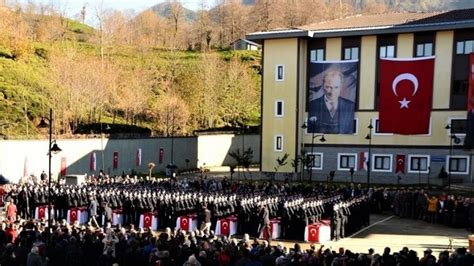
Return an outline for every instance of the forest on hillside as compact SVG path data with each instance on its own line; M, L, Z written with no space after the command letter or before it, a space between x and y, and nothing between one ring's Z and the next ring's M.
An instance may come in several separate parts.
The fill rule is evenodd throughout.
M0 134L9 138L32 138L45 133L37 128L40 118L48 114L49 107L54 109L54 133L68 138L76 134L98 133L100 124L117 125L126 133L148 132L152 135L188 135L197 130L224 127L245 127L260 124L260 53L253 51L233 51L229 49L231 43L251 32L279 28L291 28L320 21L336 19L362 13L369 14L408 10L428 11L449 9L464 1L423 0L417 1L382 0L257 0L253 1L221 0L212 8L205 8L206 1L202 1L202 9L192 14L184 8L179 0L170 0L135 15L98 5L78 10L75 20L66 17L65 8L59 5L39 5L30 0L27 5L7 4L0 0L0 110ZM92 28L84 23L91 16L95 22Z

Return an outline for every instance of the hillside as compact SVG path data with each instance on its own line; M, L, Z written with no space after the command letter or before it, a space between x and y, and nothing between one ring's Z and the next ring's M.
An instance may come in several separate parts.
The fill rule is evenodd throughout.
M4 19L0 24L0 134L5 138L30 138L45 137L47 132L37 129L41 117L46 116L50 107L54 109L54 133L64 138L100 134L100 123L111 125L109 134L156 135L188 135L195 130L225 126L257 125L259 121L259 76L258 71L259 53L251 52L236 53L227 51L206 53L165 49L147 45L130 44L118 42L113 34L100 32L78 22L51 16L38 17L34 20L24 14L2 10ZM45 27L51 31L44 32Z
M176 11L172 9L176 9L176 8L172 3L168 2L164 2L153 6L150 9L156 13L158 15L165 18L172 16L174 11ZM195 21L197 17L197 13L194 11L186 8L181 5L179 5L180 12L183 12L184 16L187 21Z

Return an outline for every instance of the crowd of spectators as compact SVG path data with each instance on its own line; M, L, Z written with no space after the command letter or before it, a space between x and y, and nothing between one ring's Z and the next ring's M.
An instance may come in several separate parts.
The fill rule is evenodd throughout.
M24 265L28 266L41 265L108 265L158 266L177 265L234 265L238 266L279 265L362 265L392 265L409 266L426 265L455 266L474 265L474 257L463 248L441 252L436 258L428 248L422 255L406 248L392 253L389 247L379 254L370 249L365 253L358 253L343 249L332 250L321 245L311 245L309 249L302 249L298 243L289 248L280 243L271 246L265 241L250 238L246 233L241 240L237 239L205 234L197 230L187 235L184 231L167 229L163 232L153 232L148 229L136 229L134 225L113 227L108 224L98 228L91 225L71 225L64 221L54 221L50 229L44 221L27 220L23 219L3 220L0 230L0 265ZM209 179L198 179L188 182L175 182L172 187L186 190L249 193L269 193L273 191L283 191L288 194L325 193L332 191L350 197L366 192L371 199L373 212L392 211L400 217L418 219L459 227L469 227L474 213L474 201L466 198L442 194L438 196L429 195L424 190L410 189L391 190L383 188L377 188L366 191L359 185L335 186L325 183L308 186L303 185L275 184L269 182L253 183L230 182L226 179L221 180ZM111 179L96 179L89 182L113 183L118 181ZM126 177L120 181L128 183L141 182L135 178ZM6 192L8 201L11 194Z
M405 188L393 190L382 188L374 190L371 194L372 207L372 211L376 213L385 211L392 212L398 217L422 220L431 223L437 223L456 228L464 228L474 233L474 197L450 194L443 192L437 194L426 191L422 188Z
M280 243L270 247L267 242L249 238L247 234L240 240L212 235L204 236L198 231L187 234L178 230L173 231L168 228L160 234L144 230L137 231L133 227L129 228L118 227L112 228L74 227L64 223L54 226L54 234L49 242L43 227L31 221L26 221L15 225L14 234L3 226L0 230L0 246L1 253L0 262L1 266L20 265L32 266L37 265L56 265L60 266L73 265L105 265L109 266L120 265L168 266L181 265L223 266L230 265L242 266L297 265L324 265L333 266L342 265L353 266L385 265L416 266L420 265L459 266L471 266L474 262L474 257L466 252L466 248L460 248L451 253L447 251L441 252L438 257L433 256L432 251L428 249L421 255L405 247L397 252L391 252L390 248L386 248L382 253L375 253L373 249L369 249L366 253L357 253L342 249L332 250L321 245L311 245L309 249L303 250L299 243L289 248Z

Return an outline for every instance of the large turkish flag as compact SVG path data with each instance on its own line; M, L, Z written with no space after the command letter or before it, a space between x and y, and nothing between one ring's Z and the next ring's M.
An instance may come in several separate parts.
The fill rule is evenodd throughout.
M468 149L472 149L474 146L474 53L470 53L470 59L468 73L469 75L468 80L469 84L468 93L467 116L467 125L465 141L465 148Z
M380 59L380 76L379 131L385 133L394 133L407 135L414 134L429 134L430 115L432 108L432 101L434 62L434 57L425 57L423 58L397 59Z

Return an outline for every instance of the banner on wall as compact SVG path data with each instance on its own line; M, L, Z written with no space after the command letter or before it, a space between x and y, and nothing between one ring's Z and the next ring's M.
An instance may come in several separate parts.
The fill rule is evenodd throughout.
M120 152L117 151L113 152L113 169L117 169L118 167L119 157L119 153Z
M24 161L23 177L27 177L29 176L28 171L29 171L28 168L28 157L25 156Z
M161 147L159 150L159 162L160 164L163 163L164 157L164 149Z
M138 148L136 152L136 165L137 167L141 166L142 162L142 149L140 148Z
M67 164L66 157L61 157L60 175L63 176L67 174Z
M67 168L66 157L61 157L61 166L59 174L62 176L66 175L67 173Z
M405 173L405 155L403 154L397 154L396 157L397 164L395 173Z
M425 57L421 58L395 59L381 59L379 64L380 70L380 90L379 131L383 133L392 133L408 135L413 134L428 134L432 107L433 78L434 72L434 57Z
M342 134L355 134L355 129L354 114L358 83L358 72L359 64L358 60L347 60L345 61L321 61L309 63L309 80L307 98L307 110L308 114L307 131L309 133Z
M96 158L96 154L95 152L91 152L90 157L90 170L91 172L95 172L97 168L96 169L97 163Z
M468 73L469 75L468 80L469 84L468 93L467 116L467 120L466 135L464 145L465 143L465 148L470 149L474 148L474 53L470 53L469 69Z
M367 171L368 156L368 152L360 152L359 155L359 165L358 170L365 170Z

